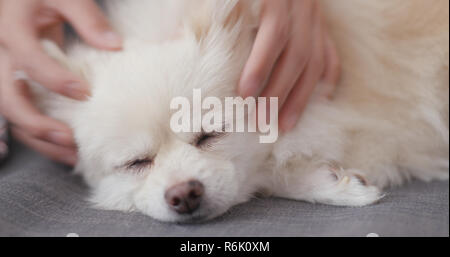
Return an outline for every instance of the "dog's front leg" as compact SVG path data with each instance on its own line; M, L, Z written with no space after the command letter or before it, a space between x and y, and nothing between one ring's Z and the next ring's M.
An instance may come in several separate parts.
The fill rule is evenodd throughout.
M343 206L362 206L374 203L382 197L380 190L377 187L369 185L358 170L345 170L334 164L326 164L310 171L295 171L279 172L280 176L275 183L275 187L274 194L280 197L311 202Z

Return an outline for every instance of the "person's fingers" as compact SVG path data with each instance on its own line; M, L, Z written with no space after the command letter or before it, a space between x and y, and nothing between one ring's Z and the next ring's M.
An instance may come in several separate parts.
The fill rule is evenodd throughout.
M331 98L332 97L340 78L341 69L339 56L335 45L328 35L325 35L325 50L326 48L325 57L325 61L326 65L323 77L323 81L326 87L325 93L327 97Z
M46 156L52 160L58 162L68 165L72 166L76 165L77 161L77 152L73 148L69 148L56 145L37 139L33 137L25 131L13 126L11 130L13 137L25 144L36 151Z
M2 114L12 123L28 131L33 137L48 141L62 146L73 147L75 146L71 130L63 123L50 118L41 114L33 105L29 95L27 86L24 82L16 81L16 83L12 82L12 81L3 67L0 71L0 109Z
M320 71L309 66L296 85L291 92L282 108L280 114L280 126L283 131L288 131L294 128L300 118L302 112L307 104L309 99L315 88L320 79L322 71Z
M6 122L1 116L0 119L0 162L2 162L7 156L9 152L8 139L8 131Z
M27 51L18 53L16 59L20 60L16 65L17 69L25 71L28 76L38 83L56 93L78 100L86 100L90 93L89 91L89 87L86 82L79 78L71 72L63 67L43 51L39 42L30 43Z
M37 28L45 28L59 24L61 25L63 22L63 18L57 11L50 8L46 8L41 6L38 6L37 10L34 17L33 24Z
M295 23L293 30L293 36L287 45L281 57L276 64L268 83L261 95L263 97L279 97L279 107L281 107L285 101L291 90L303 72L307 63L308 63L311 55L312 43L312 22L311 13L300 8L298 11L300 16L302 16L302 22Z
M22 70L35 81L53 91L71 98L79 100L84 100L89 94L88 85L81 79L63 67L45 53L38 38L37 33L32 25L26 23L27 19L22 19L18 22L13 24L9 27L2 34L9 34L9 37L2 37L2 43L14 61L13 65L15 69Z
M314 44L313 53L304 73L290 93L286 101L281 110L280 117L280 126L283 131L288 131L294 128L300 118L302 112L307 104L309 99L321 78L325 68L324 59L325 59L323 50L325 46L323 33L320 18L318 18L314 26L314 32L313 36L314 40Z
M119 50L122 46L122 39L110 26L106 18L95 2L92 0L78 0L76 1L70 0L64 1L55 1L55 6L61 13L75 29L85 41L95 47L110 50Z
M289 13L288 7L275 5L273 6L265 6L262 15L260 27L252 50L241 77L238 88L238 92L242 97L255 96L259 93L270 75L271 71L289 39L291 31ZM275 3L279 1L265 1L268 3Z
M10 95L11 101L7 101L4 106L8 105L8 107L2 109L6 118L13 124L22 128L34 137L62 146L75 147L75 144L71 130L64 124L39 113L29 101L27 93L24 88L27 85L13 85L20 88L16 95Z
M9 149L8 145L4 142L0 140L0 162L4 160L8 155L9 153Z
M64 29L62 25L53 25L55 26L47 27L47 28L42 30L41 34L41 38L45 38L50 40L54 42L60 47L62 48L64 45Z
M89 95L89 87L86 82L62 66L55 60L49 56L44 52L40 43L36 40L33 42L28 40L27 49L21 49L15 55L16 64L15 65L18 69L25 71L28 76L38 83L56 93L78 100L85 100Z

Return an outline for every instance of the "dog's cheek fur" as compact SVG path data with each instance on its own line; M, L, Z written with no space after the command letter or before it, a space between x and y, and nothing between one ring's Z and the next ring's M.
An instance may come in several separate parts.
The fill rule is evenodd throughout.
M142 184L142 179L137 176L124 174L112 174L101 179L96 187L95 186L89 201L97 208L109 210L116 210L123 211L127 212L135 210L134 199L133 201L134 193Z
M268 150L256 150L257 138L249 135L231 134L219 144L219 148L212 152L197 149L182 142L173 143L162 147L153 167L145 179L145 183L134 194L133 202L138 210L160 220L167 221L177 221L184 219L169 209L164 199L165 190L178 183L192 179L200 181L205 186L205 193L199 210L196 215L206 219L215 217L223 213L233 206L248 200L261 184L262 171L259 166L262 161L249 162L248 159L261 160L267 157ZM241 140L247 140L244 145Z

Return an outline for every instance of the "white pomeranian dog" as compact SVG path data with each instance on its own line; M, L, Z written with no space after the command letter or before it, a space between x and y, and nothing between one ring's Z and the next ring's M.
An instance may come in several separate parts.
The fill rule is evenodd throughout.
M79 162L76 169L92 188L92 200L98 208L127 211L138 211L162 221L185 222L210 219L224 213L232 206L247 201L256 193L312 202L346 206L361 206L374 203L382 198L382 189L414 178L426 181L449 179L449 0L384 0L376 1L354 0L323 0L321 4L341 58L343 75L333 100L326 99L319 93L313 97L296 128L291 132L281 135L275 143L260 144L258 133L177 133L170 128L170 121L174 111L170 108L171 100L180 96L192 99L194 89L202 89L202 97L213 96L221 98L235 96L235 89L255 38L259 13L259 0L199 0L195 1L169 0L108 0L105 7L112 23L125 39L123 52L101 52L76 41L62 51L50 42L43 42L49 54L73 71L83 76L92 87L92 95L87 102L78 102L50 93L37 85L33 86L36 102L46 113L71 125L79 147ZM317 90L321 90L327 85L320 85Z

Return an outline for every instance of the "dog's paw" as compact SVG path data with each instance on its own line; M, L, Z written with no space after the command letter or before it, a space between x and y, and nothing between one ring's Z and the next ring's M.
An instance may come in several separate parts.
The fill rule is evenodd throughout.
M322 185L317 188L313 194L316 202L333 205L344 206L362 206L372 204L374 203L383 197L381 191L377 187L370 185L367 181L361 174L361 173L355 170L346 170L339 168L329 166L317 172L326 175L322 177L323 181L316 181Z
M356 175L345 176L337 183L336 188L336 195L332 199L331 204L337 205L350 206L362 206L372 204L374 203L383 197L382 193L378 188L374 186L368 185L366 181L362 176L355 174Z

